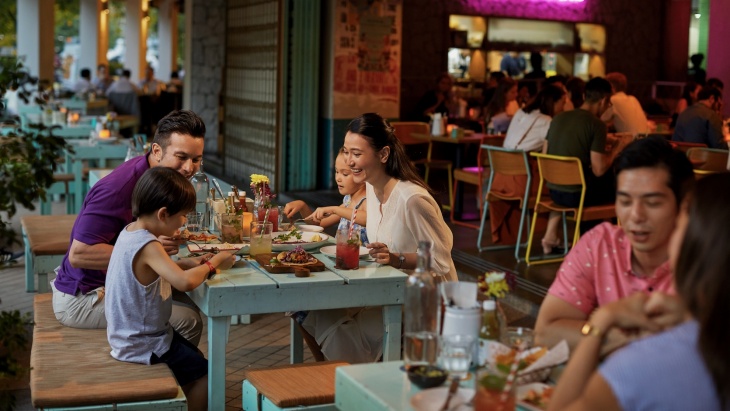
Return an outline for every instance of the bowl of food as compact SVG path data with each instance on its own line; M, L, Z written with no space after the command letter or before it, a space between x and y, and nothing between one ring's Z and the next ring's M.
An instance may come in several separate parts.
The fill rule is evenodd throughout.
M303 224L305 225L299 225L297 226L299 230L306 232L322 232L324 231L324 227L316 225L309 225Z
M407 373L409 380L414 384L422 389L426 389L442 385L448 376L448 372L441 368L430 365L418 365L416 366L412 366L408 368Z

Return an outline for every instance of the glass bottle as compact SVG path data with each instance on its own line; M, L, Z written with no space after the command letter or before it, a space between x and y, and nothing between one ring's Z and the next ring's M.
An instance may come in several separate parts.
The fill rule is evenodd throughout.
M483 302L483 312L482 323L479 334L478 366L482 367L485 366L490 356L489 347L491 341L500 341L502 325L499 318L495 300L487 300Z
M417 267L414 273L408 277L405 290L404 359L406 368L417 365L432 365L436 364L438 352L438 344L440 324L439 318L440 306L436 282L430 268L431 262L431 241L420 241L417 254Z
M200 169L190 178L190 180L196 192L196 212L200 214L201 218L201 229L206 230L210 229L210 214L208 198L210 187L208 176L203 171L203 165L201 161Z

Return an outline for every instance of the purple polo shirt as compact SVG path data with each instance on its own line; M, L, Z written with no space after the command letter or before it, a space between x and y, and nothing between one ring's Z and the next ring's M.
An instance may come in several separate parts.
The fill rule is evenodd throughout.
M72 230L69 248L74 239L89 245L104 243L114 245L122 229L133 221L131 206L132 193L137 181L141 178L144 172L150 168L147 156L139 156L124 163L118 167L111 173L96 183L87 194ZM54 284L57 290L67 294L76 295L79 291L84 294L105 285L106 270L97 270L73 268L68 260L69 256L68 250L60 267Z

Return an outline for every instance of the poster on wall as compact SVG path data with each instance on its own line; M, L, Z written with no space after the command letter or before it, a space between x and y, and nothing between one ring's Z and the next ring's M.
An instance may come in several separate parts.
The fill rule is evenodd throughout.
M402 0L337 0L335 8L333 118L354 118L365 112L377 112L387 118L395 118L399 115L401 54L401 30Z

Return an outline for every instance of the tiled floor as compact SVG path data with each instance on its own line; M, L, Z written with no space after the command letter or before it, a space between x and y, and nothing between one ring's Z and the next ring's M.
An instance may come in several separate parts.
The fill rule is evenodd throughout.
M289 319L282 313L253 316L251 325L232 325L227 351L226 388L226 410L241 410L241 383L247 369L287 364L289 360ZM460 227L451 227L455 234L454 257L460 278L468 280L488 269L500 268L517 273L519 277L532 278L537 286L521 287L505 302L505 310L510 322L532 327L537 308L544 292L544 284L549 284L556 269L556 265L526 267L523 263L516 263L511 251L480 253L476 249L476 230ZM33 294L24 292L24 267L21 260L18 264L0 267L0 310L19 310L23 312L31 312ZM27 379L17 384L18 410L32 410ZM296 195L315 205L320 202L339 201L336 192L316 193L300 193ZM19 230L19 216L32 212L23 209L13 221L13 225ZM207 330L199 346L203 352L207 351ZM312 362L313 359L305 344L305 362ZM59 203L55 203L56 212L61 213L63 206ZM281 201L286 201L287 195L282 195Z

